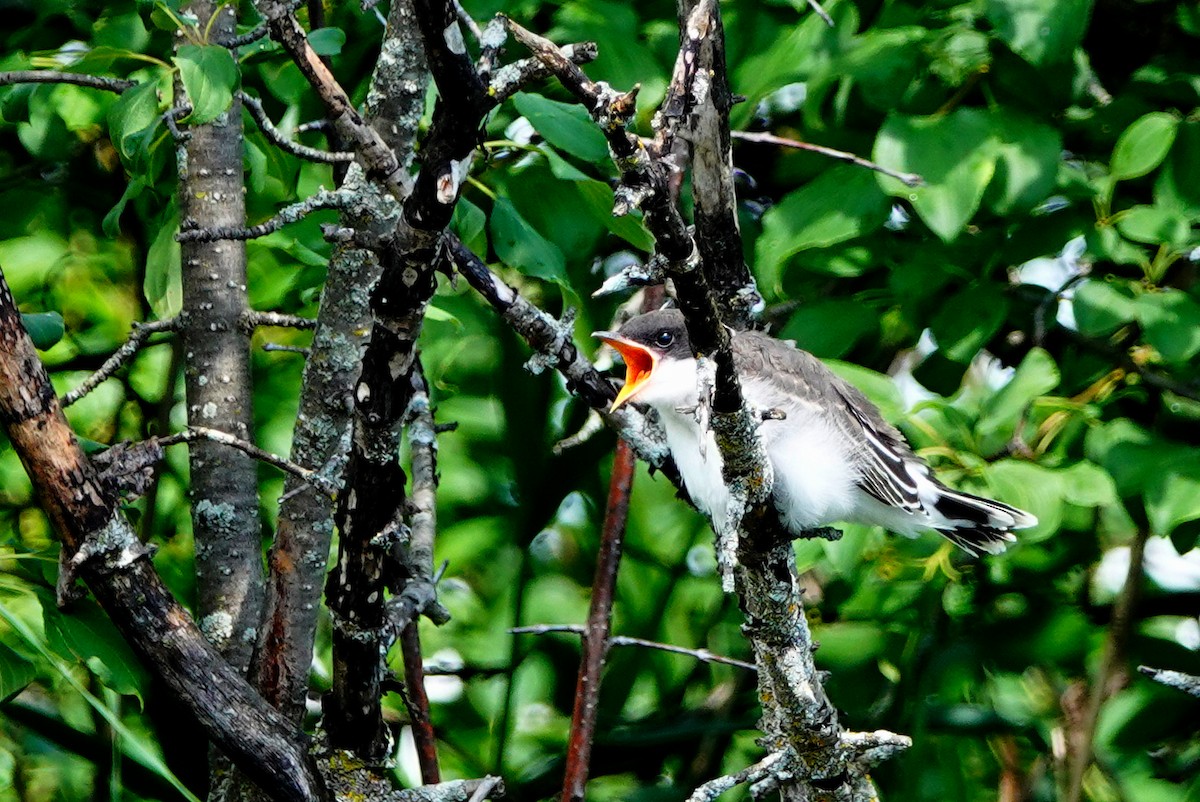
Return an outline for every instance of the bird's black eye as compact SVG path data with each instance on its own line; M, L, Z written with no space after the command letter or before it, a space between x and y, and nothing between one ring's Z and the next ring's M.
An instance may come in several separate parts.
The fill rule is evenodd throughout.
M669 347L674 341L674 336L670 331L662 330L655 335L655 344L663 348Z

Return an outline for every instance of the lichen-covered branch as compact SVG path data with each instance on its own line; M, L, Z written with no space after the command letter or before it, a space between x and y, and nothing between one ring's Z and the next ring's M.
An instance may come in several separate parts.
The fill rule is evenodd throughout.
M292 141L277 129L266 113L260 100L239 90L237 94L243 105L250 113L267 139L282 150L303 159L320 163L333 163L352 162L355 157L353 153L325 151Z
M136 355L147 343L154 333L178 331L180 323L179 317L165 320L133 324L133 329L127 341L119 348L90 376L82 383L62 397L63 407L70 406L94 390Z
M244 218L240 223L225 225L204 225L198 218L184 217L180 232L175 239L182 243L211 243L223 240L242 241L266 236L317 211L333 209L348 211L361 204L361 199L343 190L322 190L302 201L287 206L267 221L251 226L244 226Z
M352 148L370 180L377 182L399 201L406 195L408 176L404 166L377 130L364 119L323 61L312 49L287 0L257 0L255 7L265 20L271 37L282 45L316 93L327 110L327 116L340 137Z
M281 502L276 537L268 558L267 598L252 677L264 696L298 726L303 717L319 607L334 524L334 500L300 480L288 478ZM380 274L376 255L351 243L340 243L334 248L322 294L309 357L305 362L296 427L293 435L292 460L305 465L324 466L328 475L340 477L350 448L351 396L370 328L369 290ZM424 104L428 75L409 0L394 0L390 8L382 49L369 87L365 122L375 128L399 157L401 170L408 173ZM341 190L358 201L342 210L341 224L362 235L378 238L391 234L399 217L399 204L386 188L368 180L359 166L352 166Z
M729 348L729 333L719 310L737 307L733 299L716 300L698 250L672 199L662 158L669 149L672 124L665 124L657 155L648 151L638 138L623 130L632 113L633 94L622 95L587 78L579 68L565 61L550 43L510 22L510 28L583 104L607 138L622 179L615 212L619 214L635 206L643 210L647 227L656 238L655 269L672 279L693 347L701 358L702 374L711 370L711 386L700 386L700 407L711 411L710 423L724 462L724 477L733 497L726 519L713 521L718 541L718 558L726 589L736 592L746 617L745 631L755 650L763 712L763 745L780 756L761 772L754 794L777 787L785 799L835 799L862 802L876 798L867 773L872 764L908 746L909 739L889 733L857 734L843 731L812 661L813 645L804 615L790 538L769 498L773 477L757 432L758 420L745 406ZM695 82L724 72L722 47L704 44L704 37L721 37L719 15L692 15L682 46L697 55L680 57L680 86L671 95L684 105L713 102L711 88L698 93ZM728 131L712 147L714 170L728 169ZM699 131L711 137L722 118L718 111ZM714 192L723 208L732 204L731 189ZM738 292L749 284L722 280L722 290ZM715 249L712 258L729 266L723 249ZM701 53L707 53L707 69L699 69Z
M453 4L442 0L415 0L413 9L431 74L440 94L431 129L421 149L421 167L390 245L380 253L382 273L369 302L374 318L369 342L353 394L355 406L351 454L336 517L340 533L337 565L328 584L327 598L334 621L334 683L325 705L326 725L333 747L350 750L367 761L383 760L388 750L388 735L383 724L379 690L384 668L382 647L389 630L384 588L398 589L404 577L389 573L394 563L389 552L404 531L405 474L398 461L397 447L402 421L413 396L412 372L416 363L416 341L423 324L425 310L436 286L435 273L443 264L442 234L451 217L483 118L492 103L464 48Z
M717 0L699 0L682 22L681 44L672 88L681 83L680 92L688 98L684 112L691 152L695 236L700 253L702 270L715 295L721 320L736 329L745 329L761 309L763 301L743 257L743 248L738 219L729 120L733 100L725 65L724 34ZM687 68L694 61L694 69Z
M137 85L137 81L77 73L48 70L29 70L25 71L12 71L0 72L0 87L22 83L69 84L111 92L119 94Z
M259 697L236 669L206 640L187 613L164 586L130 524L119 511L118 499L83 453L64 416L42 363L20 324L20 316L0 270L0 422L27 471L43 507L63 543L65 555L147 667L194 716L209 737L272 798L284 802L314 802L323 798L323 781L308 757L306 745L293 727Z
M1173 670L1161 669L1140 665L1138 668L1139 672L1164 685L1175 688L1200 699L1200 677Z
M197 440L189 445L192 510L199 612L202 629L234 665L244 671L248 667L262 609L263 581L257 471L254 461L244 454L208 440ZM186 359L184 372L189 425L219 430L247 443L253 440L253 392L249 364L250 341L239 325L246 308L246 256L243 242L184 242L181 247L183 302L180 332ZM231 164L241 164L243 148L241 107L238 101L210 123L191 127L178 152L180 217L208 230L244 225L245 213L243 171L225 169ZM210 28L218 39L233 35L236 25L235 8L207 0L195 0L188 7L204 28Z
M569 390L594 409L601 410L609 425L633 446L639 458L662 470L678 485L679 481L660 429L649 425L644 415L627 405L613 414L606 411L617 393L573 342L572 333L550 315L527 300L488 269L481 259L455 238L450 238L449 244L456 268L518 334L548 363L562 374Z

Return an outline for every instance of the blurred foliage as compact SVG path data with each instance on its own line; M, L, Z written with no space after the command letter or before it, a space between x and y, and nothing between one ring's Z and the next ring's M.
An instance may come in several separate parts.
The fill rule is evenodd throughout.
M742 231L775 330L826 359L873 398L947 481L1033 511L1042 522L1005 555L972 562L928 537L911 541L853 526L838 543L797 543L822 668L849 727L911 733L915 746L875 775L887 800L993 800L1002 782L1021 784L1029 801L1059 798L1065 749L1091 693L1136 531L1148 532L1146 582L1122 660L1200 674L1200 296L1196 264L1200 246L1200 15L1194 2L1105 0L839 0L826 5L836 24L828 28L799 1L724 3L735 125L856 152L926 179L918 188L811 153L737 141ZM161 117L170 104L173 70L194 95L193 123L212 118L238 86L259 97L286 132L321 114L297 69L266 39L243 49L236 63L196 35L172 52L180 17L168 4L51 0L7 4L0 69L64 68L140 81L122 96L61 84L0 88L0 263L61 393L77 385L126 339L132 322L172 315L180 308L174 151ZM442 438L439 558L451 563L441 591L454 620L421 632L429 660L461 675L428 680L446 776L503 772L513 799L546 798L559 784L580 648L571 636L509 636L514 624L581 622L586 612L612 435L557 456L550 449L586 417L557 377L523 372L527 349L466 286L447 283L437 295L421 342L441 418L460 426ZM0 440L0 800L177 799L179 780L203 795L205 749L168 695L154 685L90 601L60 613L52 603L57 546L15 454ZM528 297L554 312L576 306L579 342L610 323L616 303L588 298L604 277L652 245L637 218L611 218L613 169L602 141L557 85L533 86L493 114L454 228ZM744 671L628 647L614 652L605 675L591 793L595 799L679 799L696 783L754 761L755 682ZM748 658L737 609L716 583L710 533L663 479L638 476L616 603L616 632ZM1101 709L1084 797L1098 802L1200 799L1200 702L1132 675ZM640 131L664 93L678 42L673 3L605 0L465 0L476 19L502 10L559 41L597 40L601 54L588 73L623 89L640 83ZM127 368L68 411L77 433L98 447L184 426L181 352L161 334ZM253 307L313 316L329 249L319 233L327 212L247 245ZM158 550L156 566L185 603L193 596L186 454L171 448L154 490L127 510ZM254 336L256 436L265 449L288 452L303 358L262 344L306 345L306 336L271 328ZM329 167L302 163L270 146L247 115L245 155L250 223L333 182ZM362 101L381 30L374 14L347 3L332 7L315 40L355 99ZM282 477L260 470L265 538L274 524ZM318 691L330 682L326 623L312 680ZM410 739L400 737L399 775L415 780ZM393 723L403 724L403 704L388 697Z

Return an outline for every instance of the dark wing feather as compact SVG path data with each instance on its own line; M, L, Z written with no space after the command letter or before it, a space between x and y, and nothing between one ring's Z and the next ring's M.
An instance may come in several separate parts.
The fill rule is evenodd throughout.
M740 374L751 373L775 387L781 394L798 397L820 406L830 424L837 427L847 439L861 475L858 484L864 491L885 504L907 510L921 509L916 483L907 471L907 462L916 459L900 433L882 418L878 410L861 392L837 376L815 357L786 343L756 332L740 332L733 339L735 364Z

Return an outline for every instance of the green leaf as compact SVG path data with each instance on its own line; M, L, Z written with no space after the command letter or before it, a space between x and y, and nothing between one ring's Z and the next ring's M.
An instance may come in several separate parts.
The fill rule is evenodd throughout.
M1058 130L1016 113L1001 109L993 115L998 138L996 174L987 192L987 199L991 208L1001 215L1007 215L1017 210L1027 211L1044 201L1054 188L1062 150L1062 136Z
M1154 189L1155 205L1173 208L1193 218L1200 214L1200 122L1185 122L1179 125L1171 151L1158 175Z
M1181 527L1187 529L1190 535L1195 536L1196 522L1200 521L1200 472L1194 475L1170 474L1153 483L1146 493L1147 516L1153 533L1157 535L1171 536Z
M1184 363L1200 352L1200 305L1188 294L1176 289L1166 289L1141 295L1135 299L1134 312L1143 329L1145 340L1157 350L1167 362Z
M827 247L866 234L880 227L887 219L891 205L870 172L853 166L840 166L829 170L802 188L787 195L780 203L769 210L763 218L763 231L756 245L756 261L759 281L768 287L778 287L783 266L791 256L806 249Z
M335 27L326 27L313 30L308 35L308 42L317 55L326 56L339 55L346 41L346 34L342 29Z
M104 217L102 223L102 229L107 236L114 238L120 236L120 218L129 202L139 196L147 188L147 184L139 175L129 181L120 199Z
M135 696L142 699L143 690L149 685L149 675L110 619L94 602L84 601L73 606L69 615L59 612L48 592L39 593L42 603L44 626L48 645L62 657L86 663L105 685L122 694Z
M1081 42L1088 23L1092 6L1091 0L987 0L984 14L995 28L997 34L1011 49L1037 67L1067 61Z
M1129 240L1156 246L1166 244L1178 251L1186 248L1192 239L1191 224L1185 214L1175 208L1144 205L1137 205L1123 212L1116 218L1115 224L1118 231Z
M60 313L56 312L21 314L21 321L23 326L38 350L47 350L60 341L65 332L64 322Z
M1153 434L1126 418L1121 418L1089 429L1085 438L1085 453L1089 459L1105 468L1112 475L1123 498L1137 495L1173 473L1200 477L1200 452L1191 447L1170 441Z
M487 249L487 242L484 230L487 222L485 213L476 205L466 198L460 198L454 209L452 220L452 228L467 247L477 253L485 253Z
M504 263L527 275L563 284L567 283L566 265L563 253L557 246L545 238L526 221L507 198L498 198L494 203L489 225L493 246L497 254Z
M1009 302L1002 286L993 284L978 284L964 290L948 300L933 319L930 328L937 341L939 350L950 360L962 364L968 363L998 330L1006 318Z
M596 180L588 179L576 183L576 187L584 200L582 207L607 228L610 233L624 240L634 247L647 252L653 251L655 239L645 227L641 217L631 214L618 217L613 214L614 192L608 185Z
M225 47L213 45L184 45L179 48L173 60L178 68L188 101L193 108L188 120L194 124L204 124L212 121L231 107L234 91L238 88L240 77L237 65L230 51Z
M1073 308L1077 327L1080 333L1089 336L1103 336L1134 320L1136 307L1134 300L1130 295L1120 290L1115 282L1090 279L1079 285L1073 296Z
M991 115L975 109L963 108L944 116L912 117L896 114L889 116L875 141L874 160L894 170L919 173L926 183L913 189L894 178L879 174L878 181L887 193L909 199L920 218L943 240L949 242L957 238L980 205L985 190L996 171L998 145Z
M1064 484L1064 499L1075 506L1094 508L1104 507L1117 503L1118 499L1115 483L1111 475L1101 467L1089 461L1080 461L1059 472Z
M838 299L818 302L801 307L792 317L778 335L784 339L794 339L799 347L819 357L837 358L849 351L859 339L871 332L878 332L878 312L863 302L847 299Z
M558 149L590 163L607 163L609 159L608 145L603 135L591 119L586 110L577 104L569 104L547 99L539 95L519 93L514 96L514 104L519 112L526 117L544 139Z
M0 704L7 701L22 691L36 676L35 666L31 662L4 645L0 643Z
M1041 348L1033 348L1026 356L1016 370L1011 380L998 392L987 400L982 407L977 432L981 454L997 453L1011 437L1032 402L1055 388L1060 380L1059 370L1050 354Z
M814 639L819 641L821 645L815 656L817 664L823 668L840 669L848 669L871 663L883 652L886 645L885 633L878 623L864 621L841 621L816 627L813 632Z
M160 117L160 103L157 91L157 82L147 81L125 91L109 109L108 114L109 135L122 159L127 165L137 161L137 146L143 141L138 135L156 126Z
M156 316L161 320L178 315L182 308L181 262L179 242L175 239L179 224L178 215L172 202L167 212L159 218L159 228L147 252L145 277L143 288L145 296Z
M1175 138L1179 123L1178 117L1165 112L1152 112L1141 117L1122 132L1113 151L1110 167L1111 175L1118 180L1126 180L1146 175L1161 163L1170 150Z

